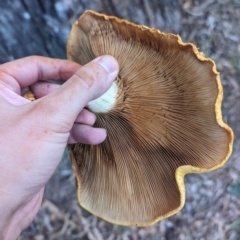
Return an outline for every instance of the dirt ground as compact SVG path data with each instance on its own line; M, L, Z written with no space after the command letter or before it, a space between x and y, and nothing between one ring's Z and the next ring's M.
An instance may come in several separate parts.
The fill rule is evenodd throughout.
M224 89L224 98L222 109L225 121L234 129L235 139L233 154L225 166L220 169L210 173L195 175L189 175L185 178L186 188L186 204L180 212L147 228L123 227L110 224L88 213L78 205L75 192L75 180L67 152L56 172L46 187L45 196L41 209L33 222L20 236L18 240L64 240L82 239L87 240L207 240L240 240L240 234L240 0L184 0L180 1L156 0L120 0L56 0L52 1L42 0L23 0L19 1L8 0L0 2L0 63L26 56L35 54L61 58L65 58L65 46L71 24L87 9L91 9L131 20L137 23L157 28L165 32L172 32L180 35L184 42L192 42L207 56L215 60L218 69L221 74L221 78Z

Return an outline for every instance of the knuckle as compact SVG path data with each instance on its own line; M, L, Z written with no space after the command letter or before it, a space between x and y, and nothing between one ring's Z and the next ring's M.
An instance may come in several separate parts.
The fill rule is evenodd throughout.
M83 67L78 71L74 74L77 78L81 80L87 87L87 88L91 88L95 83L100 81L102 79L107 78L107 75L105 71L102 67L95 63L93 66L89 67Z

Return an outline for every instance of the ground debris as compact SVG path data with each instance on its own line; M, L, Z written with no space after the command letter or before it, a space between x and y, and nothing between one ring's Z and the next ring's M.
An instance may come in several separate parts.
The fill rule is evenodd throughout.
M31 225L20 235L19 240L39 240L48 239L55 240L72 239L95 240L225 240L240 240L240 99L240 2L236 0L190 0L172 1L164 0L140 1L136 0L130 1L124 0L120 1L114 0L105 1L95 0L59 0L49 1L45 0L39 1L24 0L18 1L9 0L0 2L1 13L0 18L0 63L30 55L41 55L59 58L65 58L65 46L71 25L85 10L90 8L100 12L128 19L137 23L161 29L163 31L179 34L185 42L191 41L198 46L199 50L216 61L217 68L220 72L224 90L224 98L223 107L224 121L228 122L234 130L235 134L234 152L231 158L224 167L214 172L197 175L189 175L185 178L187 193L185 206L179 213L150 227L144 228L115 226L100 219L80 208L76 200L74 175L67 154L53 177L46 187L45 196L41 209Z

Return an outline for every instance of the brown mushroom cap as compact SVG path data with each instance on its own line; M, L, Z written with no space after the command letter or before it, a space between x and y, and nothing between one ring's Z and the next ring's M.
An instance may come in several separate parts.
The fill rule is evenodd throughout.
M67 46L67 52L68 58L83 65L100 55L109 54L115 57L119 61L120 71L115 83L117 90L113 98L113 103L107 111L96 111L89 107L90 110L95 111L97 118L95 126L106 128L108 133L107 139L101 144L95 146L80 144L75 144L70 146L73 167L76 175L78 186L77 196L80 204L94 214L115 224L145 226L152 224L177 212L184 206L185 197L184 174L211 171L223 165L231 155L233 140L233 131L222 121L221 106L223 91L215 64L212 60L204 57L193 44L183 43L180 37L176 35L163 33L158 30L136 25L127 21L90 11L86 11L73 26L70 35Z

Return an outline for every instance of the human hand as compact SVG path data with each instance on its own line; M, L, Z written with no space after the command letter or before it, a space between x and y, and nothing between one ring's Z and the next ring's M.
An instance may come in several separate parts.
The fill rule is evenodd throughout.
M39 210L42 200L45 185L53 174L61 159L67 143L80 142L90 144L98 144L106 138L106 130L91 127L95 120L95 115L84 109L88 102L99 97L110 87L118 72L118 65L115 59L109 56L104 56L96 59L82 67L70 61L53 59L41 57L28 57L0 65L0 171L0 239L16 239L22 230L29 225ZM37 98L33 103L21 97L21 92L29 85ZM49 80L56 79L68 80L62 85L53 85L46 82L39 82L39 80Z

